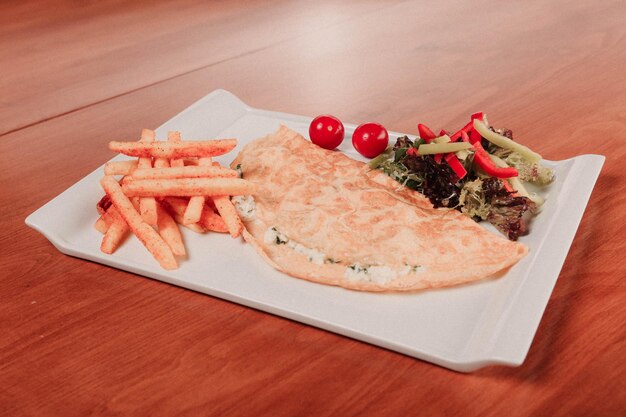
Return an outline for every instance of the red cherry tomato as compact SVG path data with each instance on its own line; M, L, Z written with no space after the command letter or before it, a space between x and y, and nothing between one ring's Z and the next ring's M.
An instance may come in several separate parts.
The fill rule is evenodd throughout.
M387 130L381 125L377 123L366 123L358 126L352 136L352 142L355 149L362 155L368 158L373 158L379 155L387 148L389 139Z
M335 117L330 115L319 115L311 123L309 129L310 138L313 143L325 149L333 150L341 144L344 138L344 127L341 121Z

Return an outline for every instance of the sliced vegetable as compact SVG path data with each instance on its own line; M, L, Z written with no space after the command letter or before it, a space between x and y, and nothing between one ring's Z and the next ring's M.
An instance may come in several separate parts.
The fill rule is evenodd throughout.
M446 154L440 153L434 155L434 158L437 163L440 163L443 158L455 173L459 179L463 179L467 174L467 172L462 163L460 162L455 153L448 153ZM449 143L453 142L445 130L440 130L440 136L432 141L434 143Z
M467 174L467 172L463 165L459 160L454 153L447 153L444 158L450 167L461 181Z
M450 139L446 131L442 129L439 133L439 137L434 139L433 142L438 143L445 143L450 142ZM444 154L436 154L434 157L436 163L441 163L441 162L443 158Z
M433 143L420 145L417 152L421 155L437 154L455 152L471 148L472 146L471 144L462 142L457 142L453 143Z
M528 192L522 182L518 177L512 177L506 179L515 192L521 196L527 197L532 201L538 206L540 206L544 203L544 199L537 194ZM508 164L500 158L492 154L488 154L489 157L496 166L504 168L504 167L508 167Z
M490 158L489 154L485 151L479 140L478 142L474 143L473 146L475 150L474 157L474 161L487 175L498 178L506 178L517 177L518 173L516 169L511 167L500 167L496 166Z
M462 133L465 132L466 134L473 129L473 121L470 121L461 129L452 135L450 137L453 142L457 140L461 137Z
M450 142L450 138L448 135L444 134L432 140L431 143L446 143Z
M472 114L470 118L471 127L468 131L470 143L480 142L482 139L481 134L475 129L474 125L474 121L476 120L483 121L485 120L485 116L483 112L478 112L473 114Z
M546 185L552 182L555 176L554 170L537 162L531 162L523 158L519 153L493 145L489 149L490 153L500 158L509 165L517 169L519 174L519 179L522 181L528 182L539 185Z
M524 188L523 181L530 181L536 184L545 184L553 180L554 174L553 170L536 162L531 162L519 153L520 145L513 141L512 131L505 129L492 131L483 112L472 114L471 119L462 129L451 135L442 130L437 136L423 124L417 125L421 138L412 141L406 136L398 138L392 151L387 151L387 157L376 158L371 164L409 188L424 194L435 207L446 207L458 210L478 221L487 220L512 240L528 232L528 222L543 201L540 197ZM504 137L506 141L495 139L496 143L489 140L494 134ZM487 138L489 145L483 148L483 138ZM446 163L437 163L443 159Z
M477 119L473 120L473 126L480 135L492 143L503 148L517 152L530 162L536 162L542 159L541 155L531 150L527 147L516 142L489 129L485 123Z
M418 131L421 138L423 139L428 143L430 143L432 139L433 139L437 136L432 132L432 130L425 125L423 124L418 124Z

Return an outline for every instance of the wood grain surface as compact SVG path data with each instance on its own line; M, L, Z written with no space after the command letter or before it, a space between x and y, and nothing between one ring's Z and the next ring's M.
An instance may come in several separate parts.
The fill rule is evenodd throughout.
M166 416L313 415L622 416L626 407L626 260L626 184L623 178L626 153L626 2L606 0L595 2L557 0L516 2L470 1L230 1L51 1L0 2L0 416L162 415ZM107 148L108 141L138 137L141 128L158 126L213 89L228 89L252 106L305 115L332 113L349 122L377 121L394 131L414 133L417 122L450 129L460 125L472 111L482 110L548 159L564 159L587 152L606 155L605 163L524 365L514 368L494 366L463 375L406 356L211 297L61 254L41 235L25 226L24 218L114 155Z

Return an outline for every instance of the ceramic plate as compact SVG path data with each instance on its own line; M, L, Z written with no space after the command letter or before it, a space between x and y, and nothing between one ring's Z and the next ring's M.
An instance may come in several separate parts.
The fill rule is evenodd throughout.
M557 179L543 194L547 199L542 211L531 223L532 232L519 240L530 247L530 253L502 277L457 287L404 294L380 294L357 292L292 278L271 268L257 255L251 246L222 234L198 234L182 229L189 255L175 271L164 271L135 238L130 238L111 256L99 251L101 235L92 227L98 216L94 206L104 193L98 184L104 170L100 167L29 216L26 223L46 236L61 252L204 293L341 334L459 371L468 372L490 364L520 365L524 360L569 249L604 160L602 155L583 155L572 159L546 163L556 169ZM227 165L246 142L275 131L281 123L308 137L308 127L312 118L251 108L227 91L217 89L157 129L157 138L164 139L168 130L179 130L184 139L198 139L236 137L239 141L238 147L228 155L216 159ZM351 147L349 139L339 149L356 159L362 159ZM346 134L348 139L356 125L346 125ZM399 135L390 133L392 141Z

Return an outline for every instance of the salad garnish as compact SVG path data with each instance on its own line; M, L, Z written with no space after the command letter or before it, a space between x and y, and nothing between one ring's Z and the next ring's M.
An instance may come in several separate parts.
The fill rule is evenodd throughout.
M381 170L402 184L425 195L435 207L445 207L458 210L477 221L488 221L512 241L529 232L528 224L532 216L538 212L543 200L540 196L527 190L525 183L545 186L553 181L555 175L552 169L541 164L541 156L535 152L513 140L512 130L491 128L483 112L472 114L470 122L450 136L444 130L437 136L424 124L417 125L420 136L413 141L406 136L398 138L394 146L370 162L370 167Z

